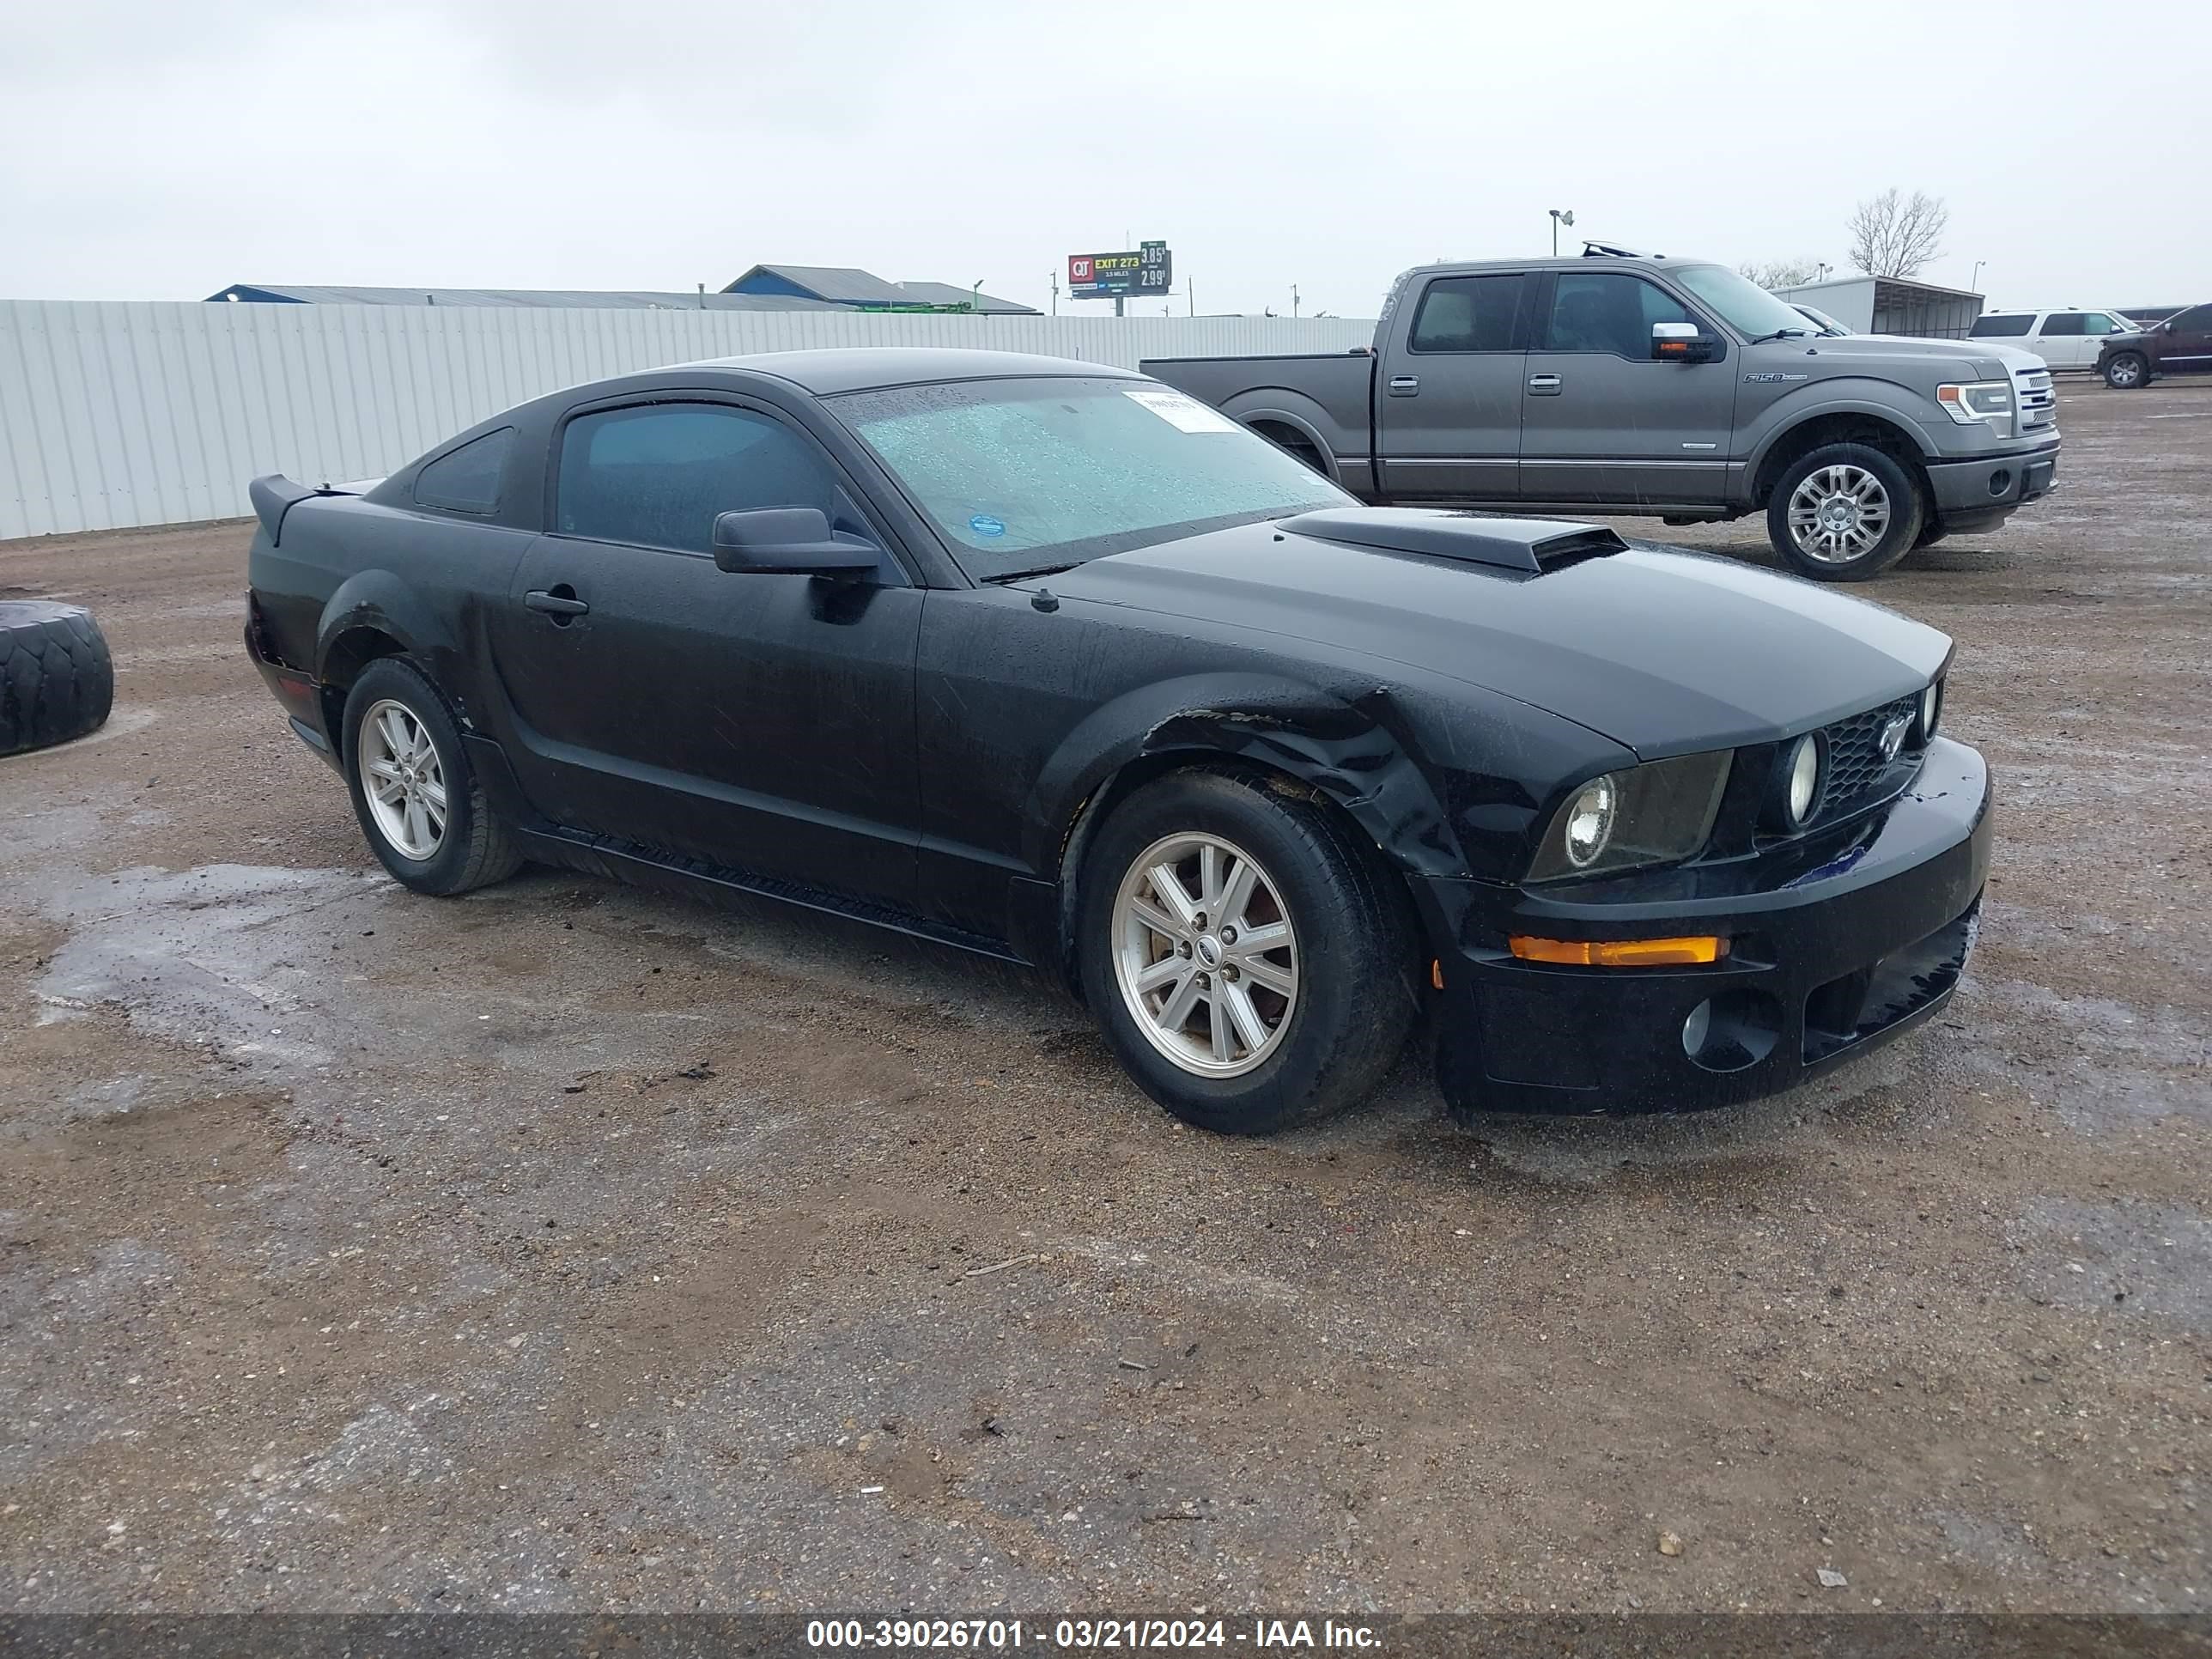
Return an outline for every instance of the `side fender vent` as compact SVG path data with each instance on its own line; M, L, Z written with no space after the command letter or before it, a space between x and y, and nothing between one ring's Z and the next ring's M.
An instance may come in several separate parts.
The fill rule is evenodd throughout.
M1566 521L1489 517L1470 512L1416 508L1346 508L1308 513L1278 521L1277 529L1325 541L1392 552L1433 556L1533 575L1624 550L1627 544L1608 527Z

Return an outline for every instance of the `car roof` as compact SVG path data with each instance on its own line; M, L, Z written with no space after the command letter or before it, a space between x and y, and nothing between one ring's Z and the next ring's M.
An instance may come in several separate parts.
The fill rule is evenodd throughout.
M818 395L920 384L995 379L1080 376L1093 378L1143 379L1135 371L1109 365L1027 353L957 348L885 346L835 348L751 354L711 360L686 367L730 368L776 375Z

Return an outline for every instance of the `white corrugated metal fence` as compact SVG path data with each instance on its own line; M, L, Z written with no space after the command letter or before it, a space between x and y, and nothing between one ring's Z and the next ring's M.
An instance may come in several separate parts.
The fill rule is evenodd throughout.
M979 317L665 310L592 310L148 302L0 301L0 538L244 516L250 478L276 471L311 483L381 476L456 431L520 401L562 386L650 367L754 351L862 344L975 346L1036 352L1131 367L1145 357L1347 349L1368 343L1372 324L1353 319Z

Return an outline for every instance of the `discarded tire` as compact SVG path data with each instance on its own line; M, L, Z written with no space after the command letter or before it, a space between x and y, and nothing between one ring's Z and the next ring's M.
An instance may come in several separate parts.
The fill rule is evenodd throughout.
M113 671L108 646L89 612L81 607L46 601L0 601L0 757L49 746L87 734L106 722L112 703Z

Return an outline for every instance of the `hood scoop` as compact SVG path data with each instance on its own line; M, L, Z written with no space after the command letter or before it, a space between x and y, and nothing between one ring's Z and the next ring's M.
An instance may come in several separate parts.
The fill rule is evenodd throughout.
M1627 549L1625 541L1609 528L1567 521L1490 517L1464 511L1371 507L1319 510L1279 520L1274 528L1322 540L1387 551L1429 556L1533 575Z

